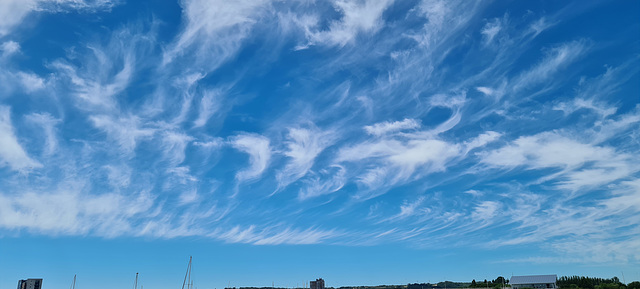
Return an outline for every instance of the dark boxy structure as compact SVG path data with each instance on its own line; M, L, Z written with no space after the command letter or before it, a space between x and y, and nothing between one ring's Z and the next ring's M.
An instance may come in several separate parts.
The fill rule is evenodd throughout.
M317 281L310 281L310 289L325 289L325 283L323 279L321 278L317 279L315 280Z
M23 280L19 280L18 283L17 289L41 289L42 287L42 283L43 279L34 279L30 278L30 279Z

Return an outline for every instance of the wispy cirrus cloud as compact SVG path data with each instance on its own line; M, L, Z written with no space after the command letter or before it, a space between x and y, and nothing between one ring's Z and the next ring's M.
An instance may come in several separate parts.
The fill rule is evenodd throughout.
M637 250L637 191L640 112L634 88L638 75L638 57L631 56L633 27L619 30L616 37L598 34L597 29L567 24L564 20L585 8L577 3L548 13L525 3L500 4L477 1L258 1L180 1L181 17L151 20L133 16L124 23L115 16L69 22L71 44L57 34L44 37L38 28L19 36L23 21L35 13L107 13L114 4L139 7L127 2L95 1L34 1L0 3L0 197L0 234L170 238L199 236L215 242L261 245L326 244L354 245L405 244L419 248L457 248L534 247L549 254L549 260L572 253L571 244L583 249L592 244L601 257L609 246L615 260L632 260ZM159 7L148 7L151 16L167 17ZM2 18L3 5L13 8L13 15Z
M48 113L33 113L26 116L26 119L31 122L42 128L45 137L44 150L44 155L52 155L57 151L58 147L57 130L56 125L62 121L55 118Z
M154 203L153 198L148 192L142 192L133 198L115 193L96 195L81 194L78 190L77 183L68 187L64 187L55 192L41 193L31 191L18 195L10 195L0 194L0 221L3 227L19 230L25 230L41 234L64 235L82 235L93 234L106 237L114 237L133 233L134 225L133 221L139 216L148 214Z
M575 191L582 188L607 184L613 181L626 178L638 170L637 166L633 165L635 156L618 152L611 148L587 144L564 137L556 133L543 133L538 135L519 138L509 145L488 153L483 153L482 162L492 166L502 166L511 167L524 166L531 169L554 168L562 168L561 172L548 176L546 180L555 179L559 188Z
M249 155L249 167L236 173L236 179L241 182L258 178L266 169L270 161L272 152L269 139L263 136L254 134L243 134L236 136L230 140L232 146L237 149Z
M346 176L346 169L339 165L333 165L328 168L323 169L307 178L303 180L304 186L298 194L298 199L302 200L302 201L313 198L334 193L342 189L348 180Z
M365 34L374 33L382 26L383 22L381 18L382 14L388 6L392 4L394 0L372 1L362 1L340 0L331 2L333 6L341 15L340 19L331 21L327 30L317 29L320 24L318 19L311 18L312 21L298 21L305 32L308 43L302 46L298 46L297 49L307 48L310 45L320 44L332 46L344 46L353 42L356 37L361 33Z
M200 61L208 61L206 67L201 67L208 71L214 69L223 63L236 53L242 42L248 36L251 29L264 12L269 10L270 1L265 0L253 1L239 1L232 3L221 1L216 3L200 0L186 0L181 2L183 10L183 15L186 25L184 29L164 53L163 60L164 65L171 63L178 57L183 56L187 53L195 53L196 59Z
M116 142L124 153L132 153L135 149L139 141L143 140L143 139L152 137L155 131L153 128L144 128L139 118L135 116L112 117L104 115L97 115L90 118L90 119L94 126L99 129L104 131L109 138Z
M546 56L538 64L522 74L515 80L513 89L516 90L526 88L531 85L539 83L547 79L559 70L565 67L570 63L578 59L588 48L588 44L583 41L571 41L573 42L564 43L556 47L551 48L546 52Z
M369 126L365 126L364 128L370 135L378 136L397 131L419 128L421 126L420 122L414 119L405 119L401 121L386 122L378 123Z
M232 243L249 243L257 245L301 244L316 244L340 235L337 231L328 231L312 228L302 230L298 229L286 228L276 229L278 228L266 228L261 230L252 225L244 228L236 226L229 230L225 231L217 231L212 234L212 237Z
M333 131L321 131L316 128L290 128L288 134L287 149L283 152L289 159L284 168L276 174L279 188L284 188L290 184L303 177L307 174L312 167L316 158L325 148L333 143L335 136Z
M19 142L15 134L11 119L11 112L9 107L4 106L0 106L0 132L1 140L0 151L1 165L10 167L12 170L21 171L28 171L34 168L42 167L42 164L30 157Z
M2 49L2 58L3 60L14 54L19 53L20 49L20 46L17 42L9 40L10 41L3 42L0 46L1 51Z
M153 32L142 33L137 27L131 28L127 27L113 33L107 44L95 43L89 44L83 47L84 53L79 61L83 64L79 66L65 59L59 59L52 62L51 66L65 81L64 85L69 89L77 100L76 105L83 109L98 112L112 112L119 109L119 100L118 96L126 90L135 76L137 62L135 61L140 54L144 55L153 44L154 40Z

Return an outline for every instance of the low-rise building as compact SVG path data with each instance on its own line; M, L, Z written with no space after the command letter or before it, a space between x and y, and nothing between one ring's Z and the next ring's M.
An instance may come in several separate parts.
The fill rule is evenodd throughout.
M529 288L542 289L553 289L557 288L556 282L557 280L557 275L530 275L528 276L512 276L509 283L513 289Z

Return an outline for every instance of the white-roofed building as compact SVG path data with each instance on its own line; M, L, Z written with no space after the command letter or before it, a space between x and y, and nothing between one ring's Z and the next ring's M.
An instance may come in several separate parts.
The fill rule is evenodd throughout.
M557 278L557 275L530 275L528 276L512 276L509 283L513 289L530 288L534 288L538 289L549 288L553 289L557 288L556 282Z

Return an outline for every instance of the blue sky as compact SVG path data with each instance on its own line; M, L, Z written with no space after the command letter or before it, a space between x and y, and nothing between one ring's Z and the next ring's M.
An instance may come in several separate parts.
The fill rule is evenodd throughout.
M323 276L329 286L495 279L498 275L557 274L640 280L640 1L347 1L223 1L1 0L0 5L0 288L13 288L19 278L42 277L46 288L67 287L78 273L78 288L111 288L132 286L136 271L144 288L174 288L181 285L189 256L193 254L195 287L254 286L302 286L303 282Z

